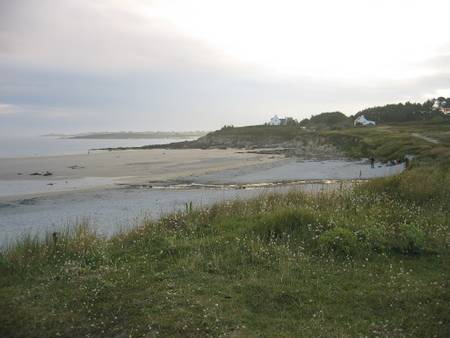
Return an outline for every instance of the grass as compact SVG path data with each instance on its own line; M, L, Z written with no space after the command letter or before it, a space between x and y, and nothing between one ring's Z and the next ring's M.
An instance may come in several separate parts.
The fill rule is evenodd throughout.
M86 223L58 235L56 242L50 234L43 240L27 237L0 253L0 336L5 337L175 337L210 337L222 336L245 337L450 337L450 171L445 143L433 144L415 137L411 145L402 143L416 126L388 126L363 131L359 129L330 132L327 137L359 139L364 144L358 151L366 149L387 157L396 155L395 149L387 151L381 139L396 142L398 152L409 151L410 145L419 151L411 169L398 176L374 180L354 187L327 193L308 194L293 190L286 194L267 194L251 200L228 202L201 209L187 203L185 211L167 216L157 221L144 220L139 227L107 239L97 236ZM418 131L440 136L439 125ZM433 159L435 151L441 148L442 159ZM358 143L353 141L343 146L348 150Z
M205 209L187 208L186 212L170 215L158 221L145 221L137 228L109 239L100 238L85 225L61 235L55 243L50 235L45 241L29 238L11 247L0 255L0 335L5 337L150 336L256 336L353 337L357 336L430 337L447 337L450 333L450 248L449 215L450 185L438 184L444 179L450 183L449 171L437 169L429 171L431 185L425 189L416 175L423 175L418 169L397 177L372 181L352 189L311 195L295 191L282 195L266 195L253 200L228 202Z
M438 165L444 162L447 166L450 162L450 119L433 121L435 120L416 122L392 124L378 126L374 128L355 128L333 131L325 131L320 134L326 139L326 142L330 142L348 154L355 157L363 157L374 156L378 159L383 160L400 159L407 155L416 155L421 163L427 165ZM417 134L433 138L440 143L435 144L413 135Z
M260 125L253 126L225 128L208 134L196 141L191 142L194 146L203 145L206 147L234 147L238 148L281 144L287 142L300 141L304 141L308 142L317 138L317 134L310 131L306 131L295 125L278 126Z

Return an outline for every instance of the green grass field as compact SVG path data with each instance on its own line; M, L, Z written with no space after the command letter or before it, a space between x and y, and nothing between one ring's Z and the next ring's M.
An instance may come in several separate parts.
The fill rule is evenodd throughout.
M383 160L398 159L403 157L408 154L417 156L420 163L433 166L438 165L444 162L448 165L450 157L450 119L442 120L383 125L372 128L352 128L334 131L325 131L320 133L330 141L351 156L374 156L379 159Z
M411 169L399 176L374 180L357 186L350 190L343 189L330 193L307 194L296 191L281 195L266 195L252 200L228 202L204 209L186 207L186 212L170 215L158 221L143 221L140 227L109 239L98 237L85 224L59 235L56 244L50 235L44 242L31 238L24 239L0 254L0 336L5 337L158 337L205 337L209 336L258 337L450 337L450 172L448 164L448 129L431 124L418 131L418 126L393 126L327 132L330 138L353 139L341 147L356 157L372 151L385 159L411 152L417 155ZM441 140L436 144L417 137L408 138L412 131ZM385 144L392 142L396 145L391 151ZM359 148L352 148L359 142L365 144Z

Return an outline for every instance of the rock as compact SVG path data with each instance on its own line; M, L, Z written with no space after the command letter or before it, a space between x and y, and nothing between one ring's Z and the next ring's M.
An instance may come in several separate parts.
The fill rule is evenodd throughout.
M81 169L86 168L84 166L74 165L70 166L67 168L74 169Z
M30 176L50 176L54 174L48 171L44 171L46 172L35 172L30 174Z
M27 199L24 199L20 201L19 202L20 205L33 205L37 203L37 198L31 198Z

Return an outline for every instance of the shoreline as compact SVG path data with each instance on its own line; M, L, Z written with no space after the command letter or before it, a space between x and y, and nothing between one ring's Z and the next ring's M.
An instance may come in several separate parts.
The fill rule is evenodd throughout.
M188 205L197 208L209 207L213 204L239 200L245 200L273 193L284 193L294 190L314 193L321 191L332 191L339 187L337 183L324 184L304 182L304 184L290 185L272 185L263 187L241 188L226 187L222 188L198 186L194 188L190 187L168 187L153 189L149 189L137 187L128 187L108 189L94 189L83 191L76 191L68 193L48 194L0 202L0 249L25 236L37 236L41 238L49 233L64 231L81 223L87 223L99 235L109 237L123 230L132 228L146 219L158 220L165 215L186 211Z
M19 158L8 158L0 160L0 198L11 197L18 195L25 195L24 190L28 184L27 195L90 189L112 188L125 185L147 184L153 182L166 182L180 179L181 177L200 176L223 170L236 169L283 161L285 157L272 155L253 154L235 150L158 150L129 150L118 153L114 152L107 152L77 155L67 155Z
M403 165L389 166L378 162L373 170L366 161L360 161L344 159L309 159L249 151L242 151L242 149L191 149L173 150L153 149L151 150L129 150L118 153L112 152L77 155L67 155L5 159L0 162L0 202L81 191L144 187L167 187L179 184L192 188L196 185L204 187L213 186L227 188L236 188L290 184L310 182L362 180L398 174L403 170Z
M58 231L66 224L76 224L79 220L88 219L102 234L111 235L122 227L128 227L144 217L158 218L165 214L185 210L187 203L191 203L196 207L209 206L214 203L256 197L264 193L285 192L293 189L309 192L328 191L350 186L355 182L396 174L403 170L403 165L389 166L378 163L372 170L368 161L332 160L310 160L267 154L246 153L241 150L216 150L149 150L125 151L118 154L108 153L85 155L73 155L4 161L0 162L0 244L18 238L24 234L44 233L48 231ZM15 171L27 164L30 171L47 170L52 172L52 176L39 176L21 175L24 179L18 180ZM74 163L80 167L70 168Z

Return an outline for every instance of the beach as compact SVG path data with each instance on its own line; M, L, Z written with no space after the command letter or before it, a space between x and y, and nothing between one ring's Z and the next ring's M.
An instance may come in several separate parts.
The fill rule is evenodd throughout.
M133 226L146 217L156 219L167 213L185 210L187 202L197 208L228 200L252 198L266 193L285 192L294 189L312 192L335 189L356 180L399 174L403 169L403 165L389 166L379 163L372 169L367 160L353 161L343 159L329 160L307 160L233 149L193 149L173 150L156 149L97 152L88 154L0 159L0 247L26 234L33 235L60 230L86 220L102 235L109 236L119 231Z
M86 154L19 158L5 158L0 160L0 199L5 200L24 195L37 195L84 190L93 190L127 186L135 186L170 185L175 183L220 184L255 184L267 182L277 183L310 180L338 180L367 179L400 173L404 165L390 166L379 163L371 169L367 161L352 161L343 159L331 160L306 160L295 158L287 158L281 155L264 154L234 149L187 149L177 150L153 149L145 150L109 151Z
M202 150L198 149L180 150L175 150L153 149L155 150L135 150L95 152L88 154L20 158L8 158L0 160L0 198L13 197L19 195L45 194L54 192L109 188L119 185L131 185L148 184L152 182L164 182L182 177L197 176L228 169L241 168L280 161L282 157L278 155L265 155L233 150L222 150L214 149Z

